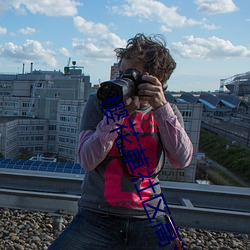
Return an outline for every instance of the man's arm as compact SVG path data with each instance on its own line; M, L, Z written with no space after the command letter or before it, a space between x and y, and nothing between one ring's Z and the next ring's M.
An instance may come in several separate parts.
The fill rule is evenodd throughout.
M166 104L159 108L152 112L157 122L160 134L161 139L163 144L169 161L173 166L177 168L181 168L185 167L189 165L192 159L193 151L193 147L192 143L183 126L183 120L177 108L178 107L174 107L175 113L171 107L171 105L167 102ZM180 123L177 117L179 115Z
M97 99L96 94L90 95L83 114L82 117L79 138L78 153L78 157L81 165L85 170L90 171L97 167L99 163L103 161L112 147L114 142L118 135L115 132L111 133L109 132L116 128L119 126L116 124L121 124L124 119L120 117L119 121L113 121L112 119L108 119L102 112Z
M107 119L105 116L102 121L100 121L95 130L84 130L80 132L79 138L78 155L80 164L85 170L90 171L97 167L105 158L112 147L114 142L117 137L117 133L110 133L110 131L119 127L115 124L122 124L123 118L116 123L109 121L109 124L107 124Z

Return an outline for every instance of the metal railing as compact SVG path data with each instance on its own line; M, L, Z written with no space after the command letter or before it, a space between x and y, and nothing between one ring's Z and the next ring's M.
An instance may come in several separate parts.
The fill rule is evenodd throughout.
M212 185L204 185L192 183L161 181L162 192L176 224L181 227L189 227L219 231L242 233L250 234L250 188ZM80 188L83 176L43 174L34 173L25 171L19 173L5 172L1 170L0 177L0 207L4 207L43 211L49 212L60 215L66 213L75 214L77 211L77 202L80 197Z

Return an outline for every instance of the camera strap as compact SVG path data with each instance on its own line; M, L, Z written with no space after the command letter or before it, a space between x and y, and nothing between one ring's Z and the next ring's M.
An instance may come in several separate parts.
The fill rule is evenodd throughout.
M129 173L128 169L127 168L124 163L125 161L126 163L126 161L123 150L122 147L123 149L123 141L120 137L118 140L117 138L117 143L119 147L117 147L118 149L119 154L122 165L123 168L126 173L131 176L136 176L134 175ZM151 178L153 178L154 179L162 170L164 166L165 158L165 154L163 149L163 158L160 170L156 172L156 171L152 174ZM159 140L162 145L163 145L159 134L158 132L159 138ZM121 135L122 134L122 130L120 130Z

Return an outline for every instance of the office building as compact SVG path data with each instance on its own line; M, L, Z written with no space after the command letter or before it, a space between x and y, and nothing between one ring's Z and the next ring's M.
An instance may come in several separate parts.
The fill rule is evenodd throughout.
M4 158L17 158L21 150L25 149L34 155L38 154L49 153L55 154L61 159L70 162L77 162L77 152L80 118L91 90L90 77L83 74L82 67L77 67L75 63L70 67L65 67L64 72L58 71L49 71L33 70L33 64L31 64L31 69L29 73L15 74L2 74L0 76L0 152Z

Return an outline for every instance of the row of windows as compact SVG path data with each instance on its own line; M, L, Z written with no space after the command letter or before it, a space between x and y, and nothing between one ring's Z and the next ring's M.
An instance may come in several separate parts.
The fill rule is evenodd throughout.
M60 111L77 112L78 106L76 105L60 105ZM11 107L19 107L19 102L17 101L10 101L6 102L8 101L2 102L1 100L0 105L0 106ZM34 103L30 102L23 102L21 106L25 108L34 107Z
M56 139L56 135L48 135L48 140L53 141L57 140Z
M19 131L30 131L28 130L35 131L40 131L45 130L45 126L43 125L35 125L37 126L31 125L33 126L27 125L20 125L18 128Z
M56 125L49 125L49 130L52 131L56 131Z
M64 154L65 153L70 155L74 155L75 151L74 150L62 147L58 147L59 154L60 153Z
M4 101L6 102L0 102L0 106L9 107L15 107L13 108L19 107L19 102L17 101L8 101L10 102ZM22 105L22 107L26 108L27 106L27 108L30 107L34 107L34 103L28 102L23 102Z
M60 111L76 112L77 112L77 110L78 106L74 105L60 105Z
M19 136L19 140L20 142L27 141L42 141L46 138L42 135L39 135L35 136ZM76 143L76 139L74 138L63 137L59 137L59 141L63 143L69 143L75 145ZM16 137L7 140L7 145L11 145L14 142L16 142ZM56 135L48 135L48 140L55 141L56 139Z
M21 147L32 152L36 151L35 152L37 151L38 152L43 152L44 150L42 146L37 146L33 147Z
M16 144L16 137L15 137L11 139L8 139L6 142L6 144L8 147L12 145Z
M22 105L22 107L34 107L34 103L28 102L23 102Z
M67 137L59 136L59 141L63 143L65 143L76 144L76 139Z
M65 122L77 123L77 117L69 116L60 116L59 120Z
M19 139L20 142L27 141L43 141L44 140L44 136L40 135L42 136L20 136Z
M17 132L18 128L16 125L15 127L9 128L7 130L7 135L12 134L12 135Z
M11 94L11 92L1 92L0 90L0 97L2 95L6 96L10 96Z
M0 114L6 116L18 116L18 111L14 110L3 110L5 111L1 110L0 109Z
M191 117L192 115L192 111L190 110L182 110L181 113L184 119L186 117Z
M163 170L160 175L166 177L178 177L176 176L181 177L185 177L185 171L183 170L175 170L163 169Z
M0 105L0 106L11 107L18 107L19 106L19 102L17 101L12 101L6 102L8 101L2 102L1 100Z
M59 129L60 132L71 133L76 134L77 133L77 129L75 128L64 126L60 126Z
M0 84L0 88L9 89L13 86L9 84Z

